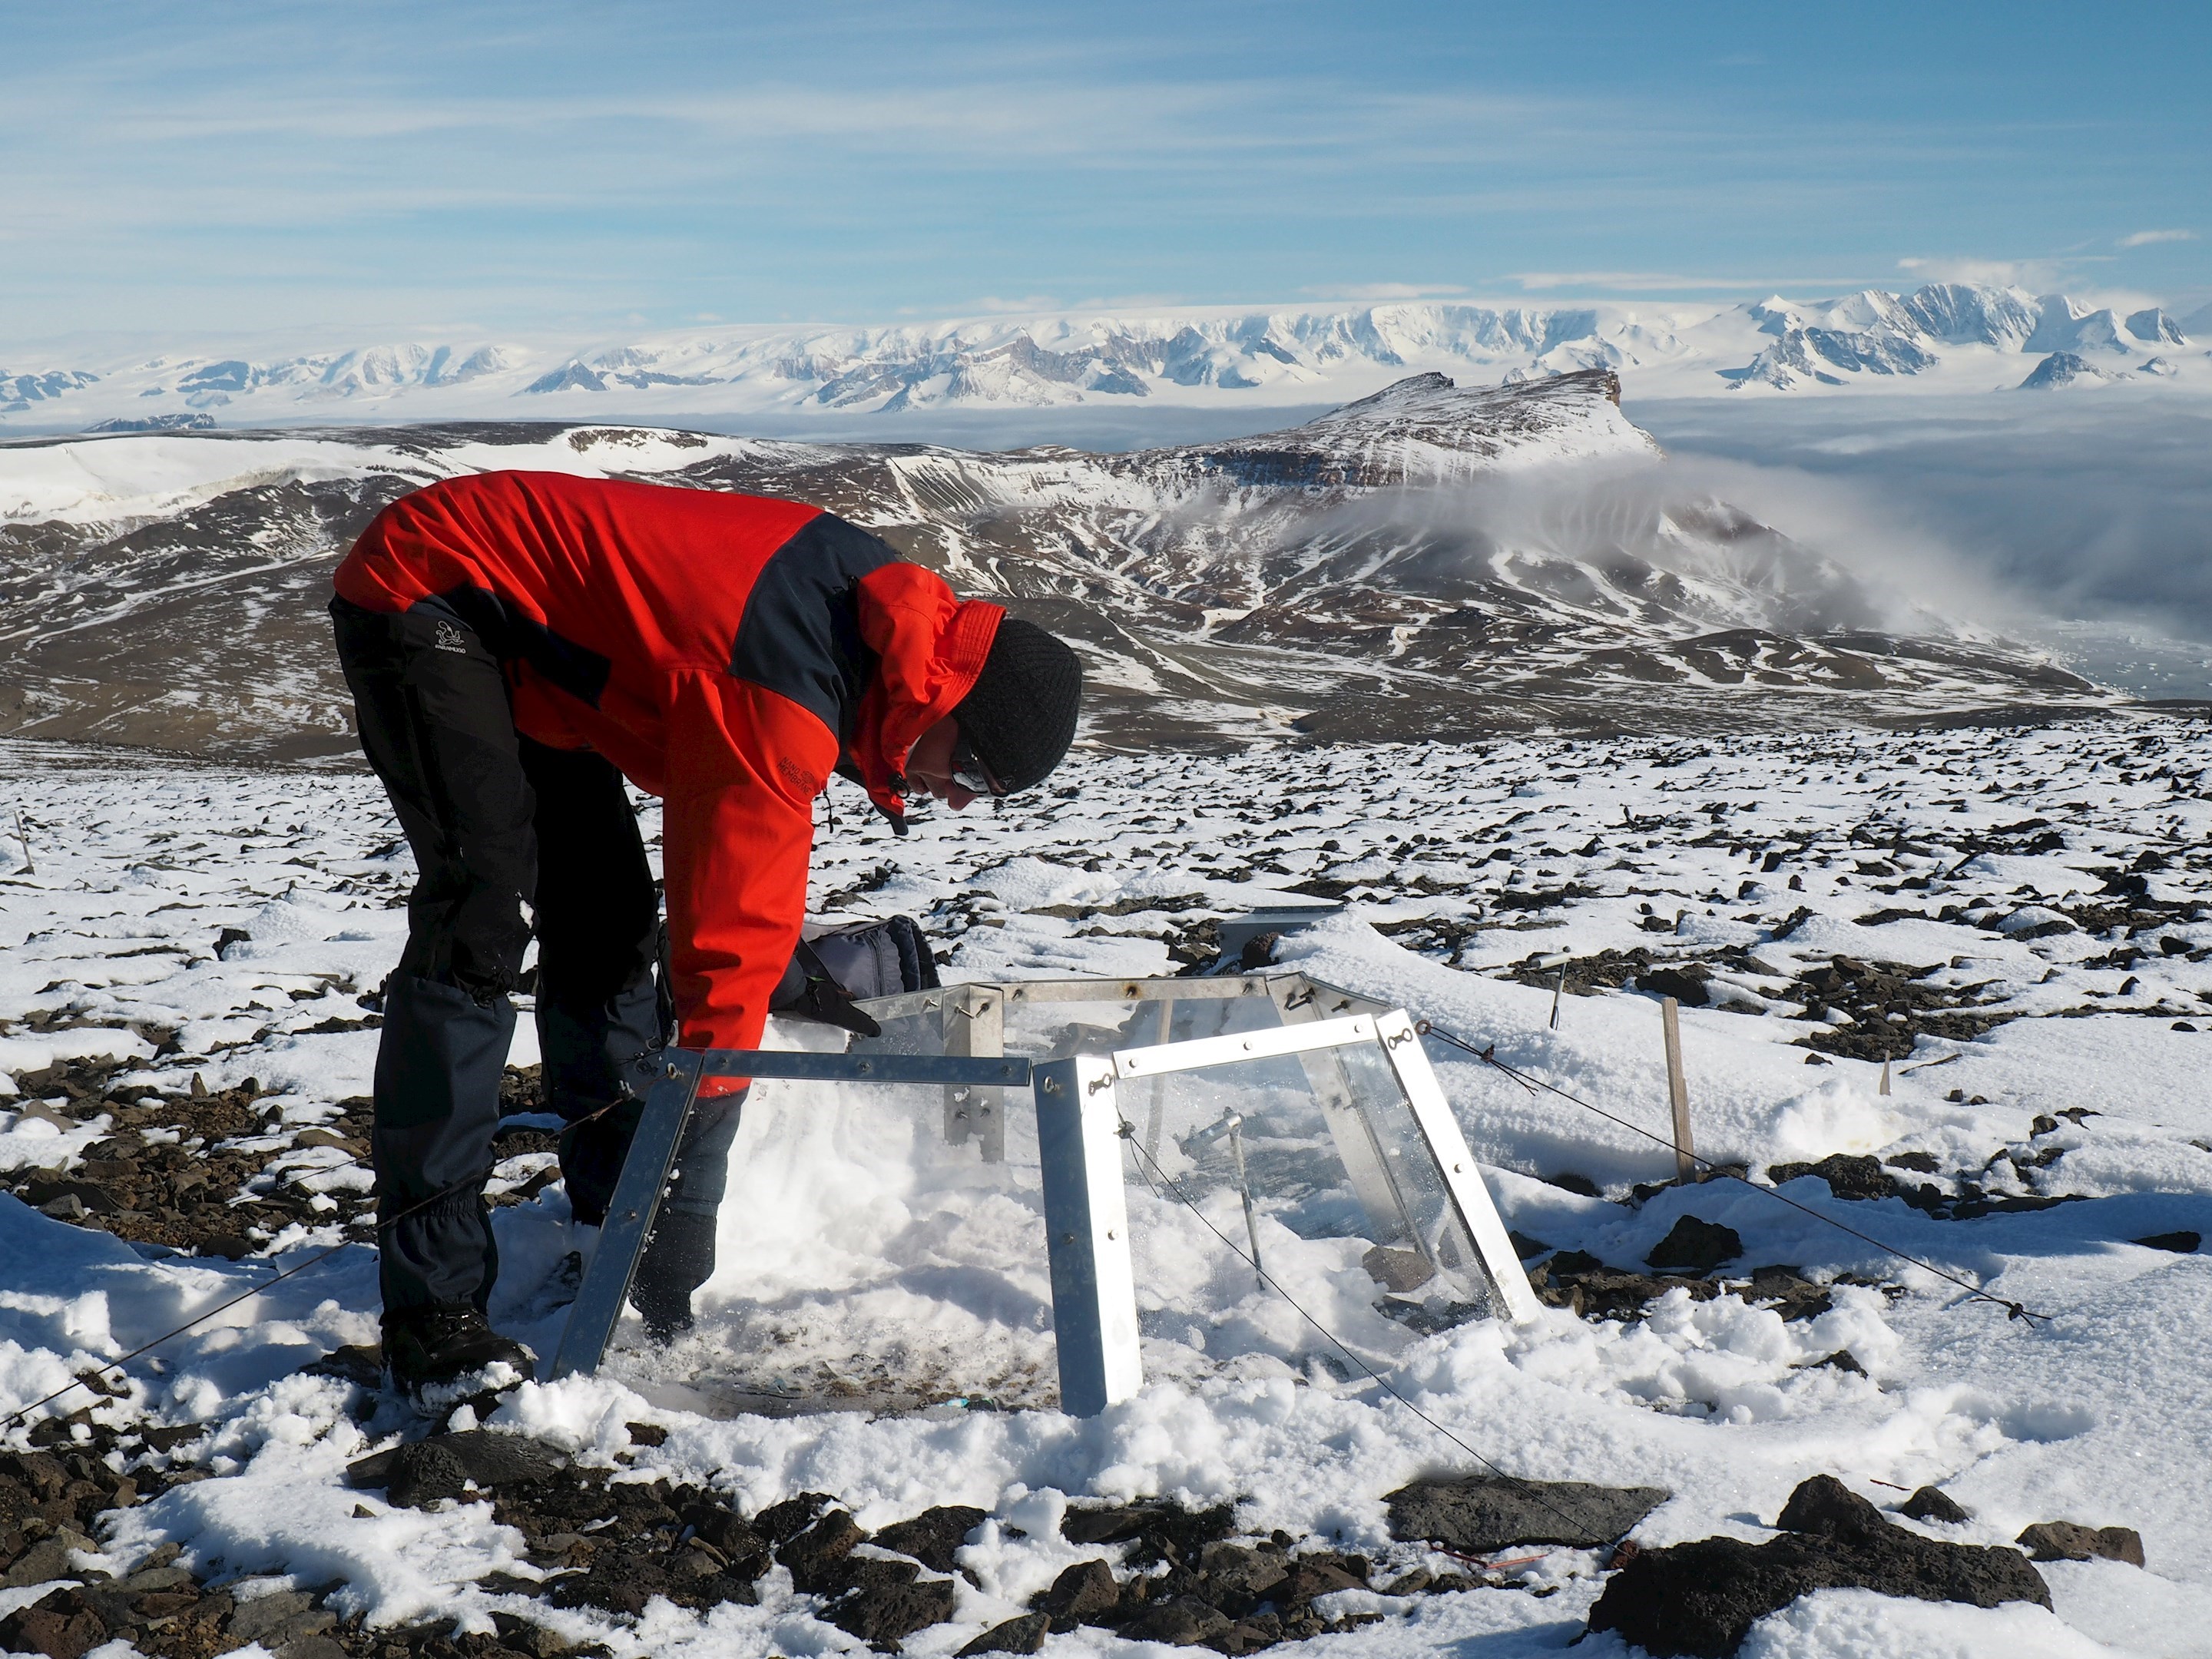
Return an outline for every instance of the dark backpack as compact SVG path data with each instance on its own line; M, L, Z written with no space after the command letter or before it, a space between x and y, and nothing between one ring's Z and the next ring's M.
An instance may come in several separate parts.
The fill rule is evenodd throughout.
M888 919L851 923L800 941L769 1003L770 1012L829 1024L866 1036L880 1036L880 1027L866 1012L854 1006L856 1001L936 988L940 984L934 958L919 926L908 916L896 915Z

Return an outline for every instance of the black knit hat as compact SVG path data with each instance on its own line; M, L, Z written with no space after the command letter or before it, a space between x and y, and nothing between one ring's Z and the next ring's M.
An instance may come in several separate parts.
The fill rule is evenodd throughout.
M1082 690L1082 672L1078 657L1064 641L1036 625L1012 616L1001 619L981 674L967 696L952 712L961 729L994 781L1008 793L1030 787L1046 777L1063 758L1074 735Z

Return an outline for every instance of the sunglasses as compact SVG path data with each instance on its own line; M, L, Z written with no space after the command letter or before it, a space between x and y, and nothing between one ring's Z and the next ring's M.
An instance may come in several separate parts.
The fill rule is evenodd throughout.
M1001 798L1008 793L992 775L975 754L964 733L958 739L952 751L950 763L951 781L957 786L974 795Z

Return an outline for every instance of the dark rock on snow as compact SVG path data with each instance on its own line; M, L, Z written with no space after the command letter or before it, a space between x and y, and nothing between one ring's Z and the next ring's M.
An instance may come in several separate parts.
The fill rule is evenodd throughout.
M1993 1607L2014 1600L2051 1607L2050 1591L2025 1557L2008 1547L1979 1547L1929 1540L1887 1521L1875 1507L1826 1475L1802 1483L1777 1522L1785 1534L1761 1545L1720 1536L1638 1553L1615 1575L1589 1615L1591 1631L1613 1630L1653 1655L1721 1659L1735 1652L1754 1621L1814 1590L1862 1587L1883 1595Z
M1933 1486L1923 1486L1912 1493L1899 1508L1899 1512L1910 1518L1929 1522L1956 1524L1971 1519L1970 1512L1949 1496Z
M1742 1255L1741 1237L1730 1227L1705 1221L1695 1216L1686 1215L1679 1218L1672 1230L1648 1255L1646 1260L1656 1268L1705 1274Z
M832 1510L776 1547L775 1559L789 1570L795 1588L805 1594L833 1594L846 1588L845 1559L867 1536L848 1510Z
M2015 1541L2029 1549L2033 1559L2039 1561L2110 1559L2141 1567L2146 1564L2142 1538L2134 1529L2123 1527L2093 1528L2075 1522L2056 1521L2033 1524L2023 1530Z
M912 1557L937 1573L949 1574L957 1571L953 1554L987 1518L986 1512L975 1507L953 1505L935 1507L908 1521L895 1523L877 1532L870 1540L879 1547Z
M1061 1522L1062 1536L1077 1544L1128 1542L1133 1546L1127 1559L1131 1566L1148 1566L1162 1561L1178 1563L1194 1560L1207 1544L1228 1536L1234 1529L1234 1506L1225 1504L1193 1511L1165 1500L1146 1499L1123 1505L1067 1510Z
M1036 1610L1045 1616L1053 1632L1066 1632L1118 1607L1121 1591L1109 1565L1101 1558L1075 1564L1064 1570L1037 1601Z
M972 1659L973 1656L1000 1652L1021 1655L1036 1654L1042 1647L1049 1626L1046 1614L1031 1612L989 1628L959 1650L955 1659Z
M1826 1180L1834 1198L1848 1200L1869 1200L1888 1197L1897 1189L1896 1179L1885 1172L1881 1161L1870 1155L1856 1156L1837 1153L1812 1163L1786 1163L1769 1166L1768 1177L1778 1186L1808 1175Z
M2198 1250L2202 1243L2202 1235L2197 1231L2185 1230L2146 1237L2131 1241L2140 1246L2164 1250L2179 1254L2193 1254Z
M429 1437L349 1465L349 1481L356 1487L385 1486L391 1503L422 1509L441 1499L458 1498L471 1485L486 1489L549 1480L566 1468L567 1459L555 1449L524 1436L479 1429Z
M1414 1482L1387 1496L1390 1535L1402 1541L1428 1542L1464 1553L1477 1554L1518 1544L1547 1544L1589 1548L1608 1544L1624 1536L1672 1494L1664 1489L1648 1487L1613 1488L1588 1483L1528 1481L1488 1474Z

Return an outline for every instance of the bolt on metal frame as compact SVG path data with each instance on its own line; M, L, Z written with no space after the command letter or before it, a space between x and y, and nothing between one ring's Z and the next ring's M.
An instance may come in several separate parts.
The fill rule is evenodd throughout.
M1004 1091L1030 1084L1036 1111L1062 1409L1091 1416L1136 1394L1143 1380L1121 1142L1138 1133L1120 1106L1119 1086L1144 1080L1156 1093L1166 1076L1281 1056L1300 1060L1378 1243L1414 1248L1442 1269L1479 1272L1514 1322L1534 1319L1539 1305L1407 1013L1295 975L1237 980L1065 981L950 988L866 1003L879 1020L930 1012L945 1014L946 1054L671 1049L647 1101L605 1225L555 1356L555 1377L595 1371L619 1319L700 1083L706 1076L943 1086L948 1141L977 1140L987 1161L1004 1159ZM1116 1001L1164 1004L1156 1030L1166 1036L1175 1003L1267 997L1284 1025L1036 1062L979 1049L1002 1047L1006 1003ZM1449 1202L1443 1230L1426 1237L1343 1067L1343 1050L1377 1046ZM1472 1249L1472 1261L1458 1260L1454 1235Z

